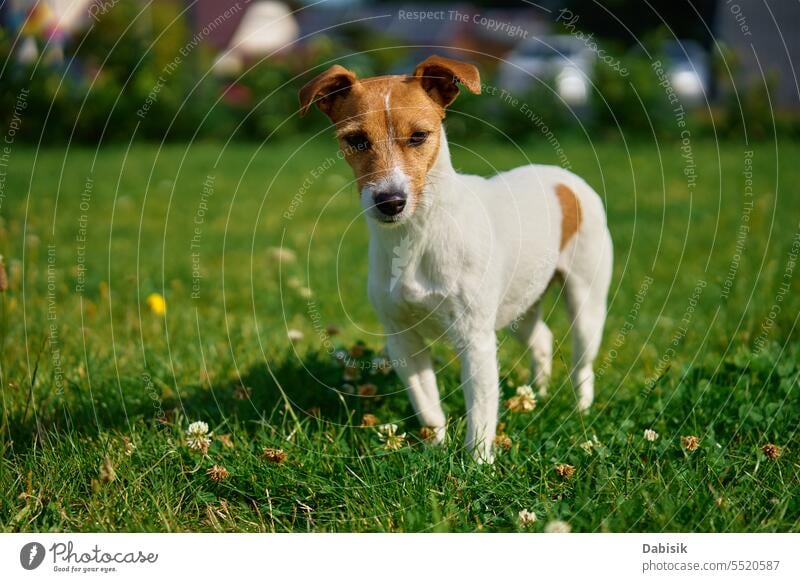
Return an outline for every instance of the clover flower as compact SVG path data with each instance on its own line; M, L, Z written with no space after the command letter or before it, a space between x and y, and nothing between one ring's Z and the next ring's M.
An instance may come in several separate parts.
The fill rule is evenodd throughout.
M264 448L262 452L262 457L266 460L270 462L278 464L282 463L286 460L288 456L286 452L279 448Z
M518 512L518 517L519 525L522 527L529 527L536 523L537 517L535 513L527 510L528 509L524 509Z
M511 438L505 434L497 434L494 440L495 447L501 448L505 450L510 450L513 444Z
M650 442L654 442L659 438L659 434L655 431L651 429L645 429L643 434L643 438L647 441Z
M697 436L693 436L681 436L681 443L684 449L690 452L697 450L700 446L700 440Z
M536 405L536 399L532 387L528 385L518 386L516 391L516 395L508 399L505 404L508 409L513 412L527 413L533 411Z
M214 465L208 469L207 474L213 481L218 482L225 480L229 477L229 473L227 469L223 466L219 465Z
M570 524L564 521L560 520L555 520L548 523L545 527L545 533L571 533L571 528Z
M209 432L208 424L202 421L197 421L190 424L187 431L186 442L187 446L192 450L201 452L206 454L211 443L211 438L213 433Z
M377 427L378 435L386 450L399 450L403 446L406 437L405 433L397 433L398 428L396 424L384 424Z
M555 466L555 471L559 477L566 479L571 478L574 474L577 469L573 466L568 464L562 463Z
M782 453L782 451L780 447L774 444L765 444L762 448L763 453L769 460L774 460L780 457Z

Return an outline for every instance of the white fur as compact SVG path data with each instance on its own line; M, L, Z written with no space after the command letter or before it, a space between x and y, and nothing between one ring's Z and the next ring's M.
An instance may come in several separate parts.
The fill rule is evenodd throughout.
M537 304L557 271L563 277L573 334L573 378L579 409L586 410L592 402L594 389L592 363L598 353L606 312L606 298L611 275L612 245L601 200L588 184L574 174L555 166L528 165L488 178L457 174L452 165L446 138L442 129L440 150L421 197L403 220L388 226L370 218L369 273L369 295L388 334L387 347L407 388L421 425L435 428L437 442L444 440L446 419L441 408L433 365L426 341L447 338L453 343L461 361L461 378L467 406L467 444L478 460L491 462L499 406L499 381L495 331L507 326L532 351L536 386L544 393L551 372L552 334L538 314ZM560 250L562 211L554 188L563 183L576 193L582 209L582 224L564 249ZM388 177L393 186L409 184L399 170ZM371 205L371 194L380 186L361 194L365 206ZM398 264L398 248L403 255Z

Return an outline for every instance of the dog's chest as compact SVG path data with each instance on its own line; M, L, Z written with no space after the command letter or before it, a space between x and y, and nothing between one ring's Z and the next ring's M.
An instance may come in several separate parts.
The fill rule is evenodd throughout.
M457 309L458 297L453 280L448 281L446 274L431 268L425 261L413 260L402 266L394 265L390 272L382 271L370 284L372 300L378 310L396 324L406 327L412 327L423 335L440 334L447 329Z

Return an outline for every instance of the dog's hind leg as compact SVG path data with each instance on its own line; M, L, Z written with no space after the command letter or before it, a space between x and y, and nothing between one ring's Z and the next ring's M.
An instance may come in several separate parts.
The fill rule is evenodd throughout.
M512 324L509 328L511 332L522 344L528 348L531 354L532 366L531 365L532 380L536 387L540 396L546 396L552 371L553 343L553 335L551 331L541 318L540 307L537 303L517 321Z
M417 334L411 331L403 331L389 334L387 342L387 348L394 368L406 386L413 407L421 425L434 430L434 442L438 444L444 442L446 420L442 409L432 360L429 349L422 338Z
M567 308L572 322L571 331L573 335L572 366L572 382L577 393L578 407L581 411L586 411L592 403L594 396L594 381L593 362L599 350L606 316L606 304L611 275L611 238L606 232L604 241L590 245L588 240L578 240L576 249L568 268L563 273Z

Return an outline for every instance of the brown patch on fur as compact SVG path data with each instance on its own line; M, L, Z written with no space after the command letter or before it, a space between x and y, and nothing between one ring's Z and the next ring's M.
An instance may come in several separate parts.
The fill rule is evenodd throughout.
M578 230L582 222L582 209L579 201L574 191L564 184L558 184L555 189L562 212L561 232L560 249L563 250L569 241L575 234Z

